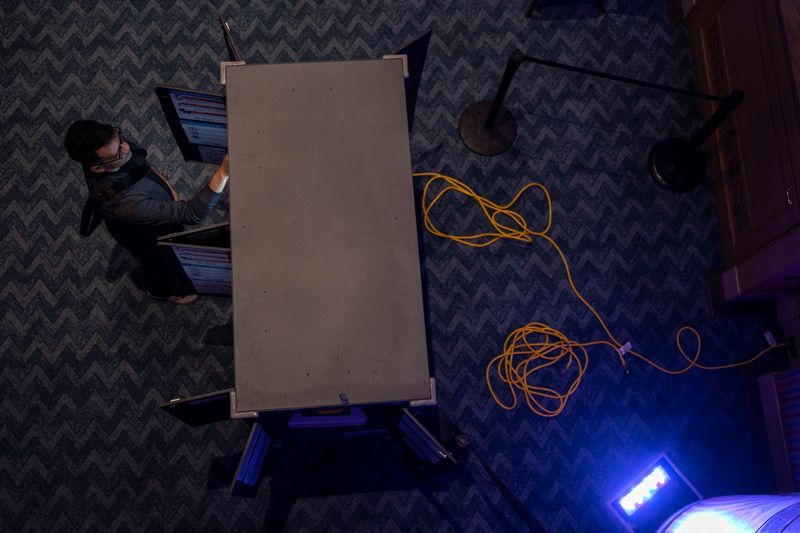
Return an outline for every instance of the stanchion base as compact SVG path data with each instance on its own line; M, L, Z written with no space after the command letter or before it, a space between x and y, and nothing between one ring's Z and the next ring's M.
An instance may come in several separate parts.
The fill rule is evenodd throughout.
M689 192L696 188L705 178L705 157L701 150L692 146L687 140L673 137L660 141L651 149L648 159L648 167L652 176L659 185L673 192Z
M501 107L495 122L495 127L489 130L484 126L493 102L487 101L473 103L467 107L460 117L459 124L459 133L462 140L469 149L478 154L489 156L499 155L507 150L515 141L517 129L515 119L507 108Z

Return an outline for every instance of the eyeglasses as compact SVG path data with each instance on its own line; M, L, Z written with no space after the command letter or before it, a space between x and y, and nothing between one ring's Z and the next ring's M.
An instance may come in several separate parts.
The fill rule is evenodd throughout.
M123 152L123 145L126 141L121 132L121 129L115 126L114 130L119 141L119 146L116 155L113 159L98 162L99 165L103 165L112 164L122 159L124 155Z

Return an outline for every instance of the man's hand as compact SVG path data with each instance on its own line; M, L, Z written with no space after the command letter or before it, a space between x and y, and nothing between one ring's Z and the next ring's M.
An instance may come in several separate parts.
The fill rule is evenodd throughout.
M228 155L226 154L221 165L220 165L208 184L209 188L216 193L221 193L223 190L229 178L229 164Z

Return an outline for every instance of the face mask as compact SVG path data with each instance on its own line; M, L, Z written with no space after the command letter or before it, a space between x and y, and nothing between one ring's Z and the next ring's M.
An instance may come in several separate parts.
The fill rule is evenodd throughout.
M146 150L137 146L130 144L130 159L116 172L128 174L135 182L146 174L148 167L146 158L147 154Z

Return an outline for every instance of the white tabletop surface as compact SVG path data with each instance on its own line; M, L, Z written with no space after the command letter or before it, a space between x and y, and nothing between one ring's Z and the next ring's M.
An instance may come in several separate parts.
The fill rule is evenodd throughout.
M227 69L227 102L229 127L231 238L233 281L235 385L238 411L258 411L342 405L342 397L351 404L371 404L430 398L430 389L404 89L402 60L382 60L235 66Z

